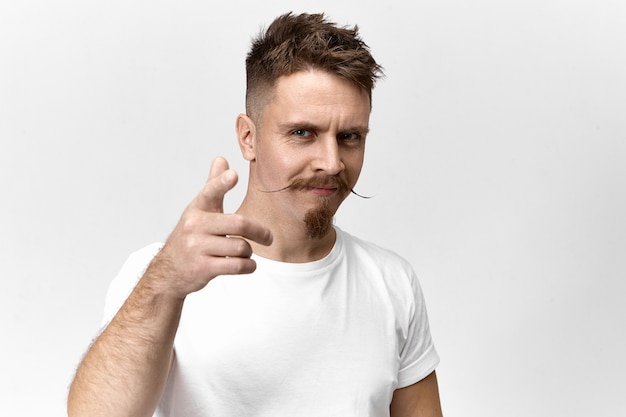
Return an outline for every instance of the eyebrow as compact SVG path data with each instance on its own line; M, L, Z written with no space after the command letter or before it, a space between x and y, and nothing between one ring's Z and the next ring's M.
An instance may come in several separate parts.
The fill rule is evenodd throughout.
M319 127L309 122L304 122L300 123L296 122L287 122L278 126L281 131L289 131L301 129L304 130L318 131L321 130ZM339 130L338 133L357 132L366 135L369 133L369 126L354 126L348 128Z
M367 126L355 126L355 127L348 129L340 131L343 132L356 132L366 135L369 133L369 127Z

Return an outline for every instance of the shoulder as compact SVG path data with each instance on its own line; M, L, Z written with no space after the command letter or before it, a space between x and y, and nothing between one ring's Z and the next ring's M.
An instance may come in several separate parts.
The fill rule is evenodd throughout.
M395 252L369 241L362 239L342 230L337 228L337 234L342 240L345 251L348 258L355 258L360 262L370 262L374 264L376 268L384 271L400 273L401 272L413 274L413 268L410 262Z
M374 243L364 240L339 229L336 230L342 241L347 261L353 269L359 271L359 276L368 276L372 278L378 278L383 281L388 291L395 294L395 297L403 299L408 298L414 299L416 295L421 294L421 290L415 270L409 261L395 252Z
M415 331L414 327L418 327L418 333L428 333L428 323L424 295L416 273L407 259L390 250L351 235L345 232L339 232L343 240L343 244L349 269L353 278L359 281L360 287L369 284L369 288L374 288L394 314L398 328L398 334L401 339L400 345L404 346L405 342L410 339ZM425 339L431 340L429 335Z

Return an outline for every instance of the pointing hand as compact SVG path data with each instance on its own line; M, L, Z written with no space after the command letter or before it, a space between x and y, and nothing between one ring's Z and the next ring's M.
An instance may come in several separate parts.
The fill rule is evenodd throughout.
M204 288L210 280L219 275L252 273L257 266L250 258L253 250L246 239L265 245L271 244L272 236L269 229L243 216L235 214L223 214L223 202L225 194L236 185L238 178L236 172L230 169L225 158L218 158L213 161L208 179L203 188L182 214L181 218L166 242L163 248L151 263L144 278L149 277L153 284L176 297L184 298L188 294Z

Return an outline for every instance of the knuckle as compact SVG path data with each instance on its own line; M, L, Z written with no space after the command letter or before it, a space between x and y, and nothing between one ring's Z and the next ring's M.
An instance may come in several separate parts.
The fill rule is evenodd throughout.
M236 254L244 256L249 256L250 248L250 246L245 240L241 239L234 239L234 249L236 253Z
M186 234L192 233L197 227L197 222L195 217L191 215L187 214L181 219L180 223L181 231Z
M187 255L191 254L195 254L198 246L198 244L197 240L190 237L187 237L187 238L183 240L182 245L183 253L187 254Z
M237 214L234 214L230 216L230 224L233 229L237 231L243 230L246 226L247 222L246 218L242 216Z
M236 258L232 258L232 262L230 264L230 272L233 274L244 274L252 272L254 270L254 266L253 261L248 259Z

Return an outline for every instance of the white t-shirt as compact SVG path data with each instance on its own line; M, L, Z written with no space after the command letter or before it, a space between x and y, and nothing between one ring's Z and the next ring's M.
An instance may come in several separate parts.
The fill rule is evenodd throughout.
M358 239L337 228L337 240L331 252L322 260L299 264L283 263L254 256L258 268L252 275L218 276L202 290L187 297L175 342L175 361L155 416L199 417L212 416L318 417L333 416L341 417L388 416L393 391L421 380L434 370L439 360L431 338L425 304L417 278L408 262L393 253ZM113 316L160 247L153 245L131 256L108 291L105 321Z

